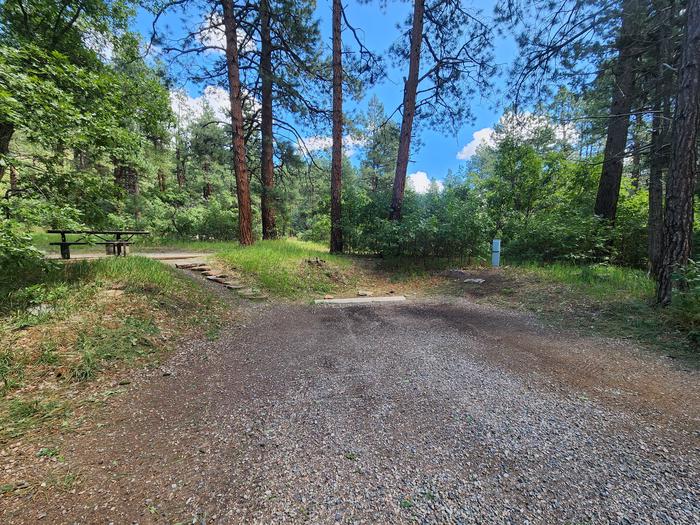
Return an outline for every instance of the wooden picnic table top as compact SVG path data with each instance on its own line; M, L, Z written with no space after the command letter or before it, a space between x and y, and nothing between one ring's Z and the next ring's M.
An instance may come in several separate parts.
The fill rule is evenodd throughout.
M85 235L90 234L99 235L97 234L112 235L120 234L125 235L146 235L151 232L145 231L117 230L61 230L57 229L55 230L47 230L47 233L68 234L80 234Z

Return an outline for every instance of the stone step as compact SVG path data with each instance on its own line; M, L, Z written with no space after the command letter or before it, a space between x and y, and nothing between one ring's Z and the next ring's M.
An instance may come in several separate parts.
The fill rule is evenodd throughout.
M226 284L226 279L221 277L221 276L214 275L212 276L206 276L206 279L212 282L214 282L222 284Z
M399 295L392 295L394 296L374 297L368 296L362 297L330 299L319 299L314 301L315 304L358 304L381 303L397 302L406 301L406 297Z
M202 266L202 263L177 263L176 262L175 267L179 269L194 269L198 267Z

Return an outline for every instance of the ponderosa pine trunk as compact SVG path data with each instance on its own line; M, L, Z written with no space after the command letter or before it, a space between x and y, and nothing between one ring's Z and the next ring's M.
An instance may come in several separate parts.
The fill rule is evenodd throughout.
M261 0L259 9L260 19L261 45L260 67L261 89L261 178L262 182L261 205L263 239L274 239L277 235L275 223L275 211L273 206L274 176L273 145L273 88L272 65L272 46L270 26L270 9L269 0Z
M342 65L342 29L341 25L342 9L341 0L333 0L332 15L332 45L333 49L332 58L332 95L333 99L332 116L332 148L331 171L331 229L330 252L335 253L343 252L342 218L342 151L343 117L342 82L343 78Z
M654 108L655 112L652 118L651 154L649 172L648 254L650 275L657 277L661 262L663 246L663 173L667 165L667 153L668 127L661 115L662 105L667 105L670 101L664 101L660 104L655 104Z
M657 302L662 305L670 304L672 297L672 275L678 268L686 265L691 253L694 216L693 201L697 172L697 142L700 123L700 42L700 0L688 0L686 9L687 21L682 49L675 116L673 123L670 164L666 190L664 224L664 248L663 259L658 278Z
M656 43L655 58L657 66L654 82L654 97L649 165L648 244L649 274L656 279L662 262L663 248L663 175L669 164L669 146L668 142L671 116L671 97L673 77L672 69L667 65L673 62L672 56L671 35L672 27L671 23L673 2L668 2L664 0L657 0L654 5L657 18L664 17L660 21L661 25Z
M409 73L404 85L403 114L399 140L399 144L395 174L393 185L393 193L389 219L394 220L400 220L405 189L407 170L409 161L413 122L415 116L416 100L420 66L420 59L423 31L424 9L424 0L414 0L414 9L410 44L409 67Z
M176 177L179 189L182 189L186 182L186 160L183 156L181 151L182 149L178 139L176 146L176 167L175 165L176 173Z
M638 14L637 4L639 0L625 0L623 4L622 19L622 25L617 44L618 56L614 72L614 85L607 130L607 135L602 168L594 209L596 215L614 223L616 216L630 117L630 112L634 98L636 50L635 51L637 35L635 18Z
M635 121L633 129L633 134L632 167L631 174L632 184L635 192L639 189L641 174L641 150L642 142L643 120L643 114L639 112L635 114Z
M234 14L232 0L222 0L224 26L226 42L226 57L232 130L232 142L233 164L238 205L239 231L239 243L243 245L250 245L254 243L252 228L252 214L244 130L242 92L239 69L239 58L237 38L237 24Z

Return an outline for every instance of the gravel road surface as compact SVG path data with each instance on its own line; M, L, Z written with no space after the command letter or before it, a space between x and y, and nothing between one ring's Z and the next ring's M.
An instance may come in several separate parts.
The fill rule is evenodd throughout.
M1 500L3 523L541 523L700 524L700 375L667 358L644 353L624 343L545 329L527 316L457 299L388 305L354 306L257 305L216 341L196 341L181 347L161 369L139 372L122 395L113 397L92 426L62 438L63 470L76 473L79 482L71 490L39 489L24 497Z

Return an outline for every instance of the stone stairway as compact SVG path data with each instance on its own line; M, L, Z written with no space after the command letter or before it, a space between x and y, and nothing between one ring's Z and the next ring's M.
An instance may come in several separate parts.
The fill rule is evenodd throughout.
M177 269L187 270L198 273L211 282L216 283L236 293L242 298L254 301L263 301L268 299L268 296L258 289L253 287L249 287L241 282L234 276L215 270L207 264L199 263L184 263L175 265Z

